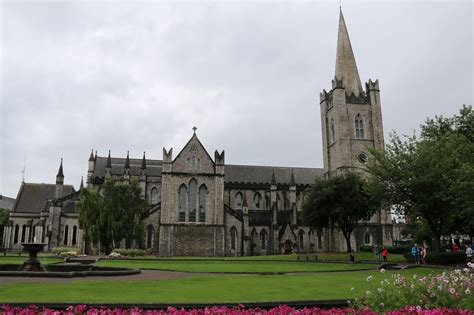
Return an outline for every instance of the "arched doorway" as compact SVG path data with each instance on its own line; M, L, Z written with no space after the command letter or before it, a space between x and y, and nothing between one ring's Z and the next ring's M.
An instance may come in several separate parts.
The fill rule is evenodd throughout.
M283 245L284 254L291 254L293 249L293 242L289 240L286 240Z

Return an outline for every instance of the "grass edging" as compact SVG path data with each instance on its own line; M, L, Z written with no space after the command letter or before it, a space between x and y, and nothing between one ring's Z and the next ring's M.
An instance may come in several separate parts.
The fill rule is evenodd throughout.
M246 302L240 303L236 302L228 303L150 303L76 303L37 302L8 303L0 302L0 304L7 304L14 307L22 307L22 308L34 305L38 307L44 307L57 310L64 310L73 305L85 305L89 307L104 308L119 308L123 309L138 308L146 310L158 310L166 309L170 307L174 307L180 309L201 309L207 307L217 306L236 307L243 305L247 308L254 308L258 307L264 309L270 309L282 305L287 305L294 308L314 307L325 308L343 308L348 307L352 299L333 299L329 300L313 300L291 301L282 301Z

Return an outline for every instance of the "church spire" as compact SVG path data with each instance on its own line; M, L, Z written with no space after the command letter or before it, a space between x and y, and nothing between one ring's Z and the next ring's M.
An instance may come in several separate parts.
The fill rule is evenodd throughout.
M355 96L359 96L363 92L361 82L352 48L342 11L340 8L339 24L337 46L335 77L339 80L343 79L343 82L346 89L346 93L349 97L353 92Z
M64 181L63 166L63 158L61 158L61 160L58 172L56 178L56 184L62 185Z

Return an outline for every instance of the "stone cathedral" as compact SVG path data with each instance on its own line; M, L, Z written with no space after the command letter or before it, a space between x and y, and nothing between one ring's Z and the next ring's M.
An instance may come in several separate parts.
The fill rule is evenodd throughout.
M338 230L330 229L315 231L302 225L300 218L305 189L309 187L317 177L329 176L347 170L364 171L364 165L370 157L367 148L383 148L384 144L379 85L378 80L369 80L363 90L343 15L340 11L335 74L330 91L323 90L320 96L320 110L324 151L324 169L312 168L235 165L225 164L225 151L216 151L211 155L198 137L195 129L190 139L176 155L172 149L163 149L162 159L149 159L144 155L139 159L112 157L110 151L108 156L100 156L92 152L88 161L87 188L99 188L108 178L124 182L137 181L150 207L150 216L145 220L146 238L142 243L150 252L162 255L230 256L275 254L294 252L346 251L346 246L343 236ZM79 192L71 186L65 185L62 161L54 184L22 183L9 221L4 231L4 249L20 249L20 243L27 241L47 242L50 247L84 247L75 207L79 199ZM382 211L360 225L352 235L352 245L355 249L364 244L393 242L395 229L388 211Z

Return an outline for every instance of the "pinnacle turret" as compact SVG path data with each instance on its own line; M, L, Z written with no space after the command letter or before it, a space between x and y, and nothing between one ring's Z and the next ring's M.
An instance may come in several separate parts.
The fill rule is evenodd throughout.
M131 169L130 168L130 162L129 155L129 151L127 151L127 155L124 168L127 170Z
M146 163L145 152L143 152L143 155L141 167L142 170L146 170L147 166L146 168Z
M106 166L106 168L111 170L112 169L111 156L111 151L109 150L107 161Z
M337 46L336 61L335 74L336 80L342 80L348 96L354 94L357 98L362 92L363 94L362 86L352 48L349 36L346 26L342 10L340 10L338 35Z

